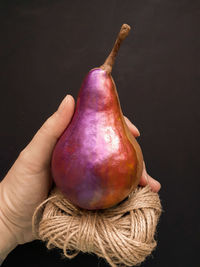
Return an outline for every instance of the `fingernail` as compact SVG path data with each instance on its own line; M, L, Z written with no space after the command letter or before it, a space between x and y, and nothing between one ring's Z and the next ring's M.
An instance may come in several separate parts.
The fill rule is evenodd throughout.
M59 112L61 112L64 106L64 102L65 104L68 100L69 98L69 94L68 96L67 94L60 104L57 110Z
M65 102L69 102L68 101L70 97L70 95L66 95L66 97L64 99Z

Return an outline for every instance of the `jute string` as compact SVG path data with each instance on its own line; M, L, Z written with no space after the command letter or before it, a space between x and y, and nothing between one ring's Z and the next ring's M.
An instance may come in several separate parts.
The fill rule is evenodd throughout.
M156 242L154 238L156 228L161 212L161 204L158 194L151 191L150 186L139 187L133 192L123 201L119 204L109 209L94 211L90 211L79 208L70 203L57 189L53 190L49 198L38 206L33 216L33 233L35 237L46 242L46 246L50 249L56 247L62 249L64 254L67 258L74 258L80 251L90 253L94 253L98 256L104 258L112 267L121 266L132 266L140 264L156 248Z

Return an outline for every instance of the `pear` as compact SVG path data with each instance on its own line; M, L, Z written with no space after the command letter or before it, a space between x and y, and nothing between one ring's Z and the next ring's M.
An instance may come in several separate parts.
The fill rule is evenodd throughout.
M75 112L72 120L59 139L55 147L53 152L51 165L53 178L57 187L70 202L81 208L90 210L105 209L116 205L127 197L137 186L141 177L143 165L143 156L139 145L127 126L123 116L115 84L111 74L113 64L121 43L129 33L130 29L129 25L123 24L111 52L103 65L97 68L90 70L83 82L79 92Z

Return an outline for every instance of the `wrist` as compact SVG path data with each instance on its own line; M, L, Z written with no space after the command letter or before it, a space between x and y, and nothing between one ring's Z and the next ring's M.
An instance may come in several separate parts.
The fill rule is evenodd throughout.
M0 243L0 256L1 260L4 260L11 251L17 246L17 241L16 243L15 237L12 233L10 229L9 230L4 220L3 215L0 209Z
M9 228L7 219L6 218L6 217L2 211L2 207L3 203L1 201L0 208L0 261L3 261L12 250L18 245L14 234L12 231L13 230Z

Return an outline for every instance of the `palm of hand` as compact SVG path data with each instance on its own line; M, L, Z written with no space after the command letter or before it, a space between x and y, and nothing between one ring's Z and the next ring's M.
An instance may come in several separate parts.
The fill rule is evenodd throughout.
M74 112L74 101L72 97L68 96L63 100L58 109L43 125L39 130L25 149L20 154L18 158L6 176L0 184L0 212L2 213L3 223L14 238L17 244L22 244L33 240L34 238L32 234L32 218L35 208L47 197L52 181L50 171L50 161L52 152L57 140L69 123Z
M1 195L3 203L5 203L2 208L2 213L6 215L8 229L12 229L12 233L15 237L18 244L21 244L32 241L34 238L32 234L32 216L36 207L44 200L46 199L50 188L52 179L51 180L50 170L48 167L38 166L38 163L32 162L31 165L27 162L26 155L22 153L17 160L10 170L6 177L5 181L2 182L1 191Z

